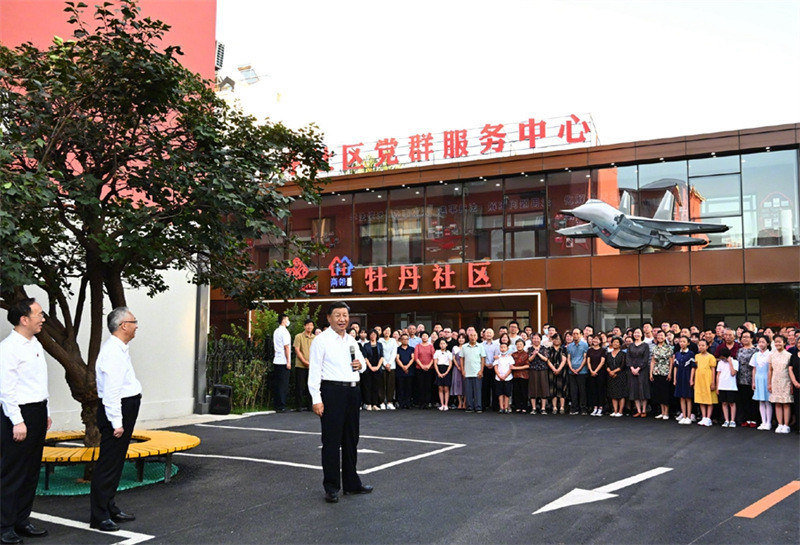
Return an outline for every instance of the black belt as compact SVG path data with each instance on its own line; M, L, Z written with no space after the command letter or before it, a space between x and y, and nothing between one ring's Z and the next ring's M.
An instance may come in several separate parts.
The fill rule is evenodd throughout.
M320 384L327 385L331 385L345 387L355 387L359 385L358 381L346 381L348 382L342 381L322 380Z

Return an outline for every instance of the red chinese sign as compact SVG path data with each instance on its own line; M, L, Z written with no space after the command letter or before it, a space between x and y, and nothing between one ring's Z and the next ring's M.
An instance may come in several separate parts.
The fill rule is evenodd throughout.
M468 288L489 288L491 285L488 272L489 262L472 262L468 264Z
M384 286L384 280L387 276L387 274L383 272L384 267L381 266L377 267L370 267L365 270L365 283L370 293L377 292L385 292L389 289Z
M308 267L296 256L292 261L292 266L285 269L287 273L297 279L306 279L310 271ZM316 280L307 284L300 289L307 294L314 294L318 292L318 286Z
M571 114L563 117L543 119L530 117L526 120L512 123L487 123L478 129L464 129L446 130L439 133L420 133L401 138L392 137L379 139L374 145L361 142L341 146L341 162L337 170L341 172L390 168L412 164L445 162L472 156L477 157L489 154L503 154L510 155L527 152L544 147L587 145L596 144L597 140L591 116Z

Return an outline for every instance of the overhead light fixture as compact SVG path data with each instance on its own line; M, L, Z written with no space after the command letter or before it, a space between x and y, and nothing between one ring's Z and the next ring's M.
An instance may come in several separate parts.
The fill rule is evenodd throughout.
M382 195L379 194L377 197L380 198L382 198Z
M711 152L711 156L714 157L716 156L716 153L715 152Z
M443 184L443 180L439 180L439 183L442 184Z
M616 166L616 164L612 162L611 165L612 167Z
M769 146L767 146L766 149L766 151L770 151L771 147Z
M584 177L589 178L591 177L590 174L588 174Z
M527 174L524 172L519 173L524 176Z
M545 180L545 178L540 178L540 182L544 182Z
M344 202L346 201L346 198L343 198L341 199L343 203Z
M420 192L419 191L415 191L415 194L419 195Z
M659 160L663 162L664 161L664 157L660 157Z
M501 183L496 183L495 185L496 187L500 187L501 185Z

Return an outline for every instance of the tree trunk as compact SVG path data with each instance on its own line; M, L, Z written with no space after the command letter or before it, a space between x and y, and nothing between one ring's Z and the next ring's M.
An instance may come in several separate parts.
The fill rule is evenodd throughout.
M100 433L97 424L97 415L98 405L96 400L95 402L82 403L81 418L85 428L84 446L91 447L99 446L100 442ZM84 481L91 481L94 467L94 462L90 462L85 465L83 477Z

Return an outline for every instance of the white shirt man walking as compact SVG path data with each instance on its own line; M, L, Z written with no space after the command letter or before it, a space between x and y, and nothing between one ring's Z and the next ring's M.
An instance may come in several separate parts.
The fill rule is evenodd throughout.
M273 360L274 392L275 397L274 402L276 412L281 413L285 412L288 393L291 368L291 361L290 354L292 342L291 333L287 330L290 323L289 317L285 314L279 315L279 327L273 332L273 342L274 356Z
M365 361L357 341L346 333L349 322L349 306L341 301L330 304L327 315L330 326L311 342L308 386L312 399L314 413L321 417L323 482L326 502L337 503L339 490L344 489L344 494L363 494L372 492L372 487L363 485L357 473L357 446L359 438L359 413L361 402L359 383L360 374L365 368ZM340 476L340 454L341 458L341 481Z
M101 347L96 364L96 377L98 396L97 423L101 436L100 449L92 477L90 498L91 508L90 526L101 531L117 531L120 527L115 523L135 520L134 515L122 512L115 504L114 498L121 477L126 455L140 407L142 387L135 375L129 351L129 342L135 337L139 322L127 307L118 307L111 311L107 318L107 326L111 334Z
M3 544L15 544L23 542L20 535L27 537L39 537L47 535L47 530L36 528L29 520L39 476L39 471L46 432L53 423L49 417L47 368L43 348L35 336L41 331L45 320L42 308L34 299L29 298L12 305L8 312L8 319L14 327L9 336L0 343L0 402L2 406L0 429L0 480L1 540Z

